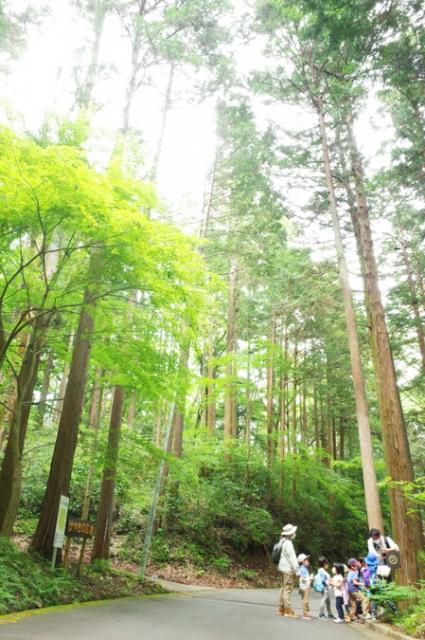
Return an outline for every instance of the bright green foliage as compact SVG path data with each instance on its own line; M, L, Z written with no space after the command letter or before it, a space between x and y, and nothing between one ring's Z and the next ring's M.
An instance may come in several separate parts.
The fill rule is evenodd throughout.
M132 574L117 570L112 570L108 567L96 565L84 571L84 575L78 578L60 568L53 573L48 562L28 554L23 554L17 547L1 537L0 542L0 615L6 614L10 612L22 611L55 605L70 604L120 596L123 597L136 592L148 594L161 593L162 589L157 585L151 584L141 585L136 576ZM101 573L102 579L98 580Z
M81 591L81 584L67 572L61 570L53 575L44 561L38 561L22 553L13 545L2 537L0 543L0 614L56 604L60 604L74 600L81 601L88 599L88 595Z

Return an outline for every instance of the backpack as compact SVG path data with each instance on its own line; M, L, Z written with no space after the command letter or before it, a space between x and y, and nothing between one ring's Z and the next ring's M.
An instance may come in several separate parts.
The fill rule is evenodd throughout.
M271 557L274 564L277 565L279 564L282 548L282 541L280 541L274 545L272 551Z
M323 582L323 578L321 574L317 573L314 577L313 582L313 590L319 593L323 593L325 586Z

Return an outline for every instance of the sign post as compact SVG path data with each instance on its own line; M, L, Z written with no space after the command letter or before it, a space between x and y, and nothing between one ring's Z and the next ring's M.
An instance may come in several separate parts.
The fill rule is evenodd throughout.
M65 530L67 518L68 509L69 505L69 497L65 496L60 496L59 506L54 539L53 546L53 552L51 566L52 570L54 569L56 560L57 553L57 549L62 548L64 541L65 535Z
M95 529L95 525L87 520L77 518L70 516L68 520L66 532L67 540L67 544L71 542L71 538L82 538L82 544L79 559L77 573L79 575L83 561L85 548L87 540L93 537ZM68 554L65 554L65 558L64 565L67 566L69 551L69 546L68 548Z

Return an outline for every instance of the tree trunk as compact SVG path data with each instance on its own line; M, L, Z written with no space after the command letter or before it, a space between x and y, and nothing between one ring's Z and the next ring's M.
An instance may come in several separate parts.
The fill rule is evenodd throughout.
M66 361L63 366L63 370L59 387L57 394L55 394L58 398L56 402L54 411L59 421L62 411L63 405L66 389L68 379L69 369L69 365ZM72 350L74 339L74 334L75 333L71 332L69 337L68 346L68 353Z
M129 399L127 410L127 418L126 420L127 426L132 427L134 423L136 417L137 411L137 395L135 391L133 391L130 396Z
M226 354L227 358L226 371L225 399L224 404L224 436L225 440L237 437L236 410L236 399L235 384L236 366L235 362L236 356L236 309L237 287L237 265L236 258L232 257L230 266L229 281L228 306L227 336L226 343Z
M140 46L136 38L132 41L131 60L131 66L130 77L127 85L122 118L122 127L121 131L125 136L129 132L130 126L130 114L131 108L137 89L137 80L139 64L138 58L140 49Z
M108 9L108 2L104 1L95 1L95 14L93 23L94 29L94 38L91 50L90 62L85 79L81 86L77 88L76 102L78 106L86 109L90 107L94 86L98 73L99 67L98 63L100 44L106 16Z
M155 420L154 441L156 448L160 448L162 444L162 426L165 413L164 401L158 401L157 406Z
M115 490L120 437L124 403L124 389L120 386L115 385L111 411L111 416L101 489L96 522L95 536L93 542L92 559L108 559L111 539Z
M294 455L297 451L297 406L298 384L297 378L298 374L298 343L296 335L295 337L294 353L292 382L293 394L292 417L291 435L292 437L292 452Z
M0 406L0 453L3 449L3 444L7 437L10 430L16 404L16 381L14 377L7 382L4 377L2 381L4 388L4 394L2 398L2 404Z
M338 264L339 278L342 291L347 332L350 355L352 376L356 406L356 410L365 494L366 506L369 528L374 527L382 529L382 514L374 464L372 439L370 429L368 407L366 397L364 380L361 362L361 355L354 308L349 282L347 266L342 239L331 167L329 150L322 101L318 98L315 105L318 113L323 162L326 179Z
M216 371L213 362L214 355L212 338L210 336L208 343L208 355L207 374L208 382L206 388L206 396L207 400L206 411L206 425L207 431L210 435L214 434L216 421L216 405L214 384L214 380L216 376Z
M53 456L37 529L31 544L32 548L47 558L51 557L60 497L62 495L68 496L73 464L84 400L89 356L94 325L94 304L91 293L87 289L84 299L84 304L81 311L64 399Z
M320 448L320 434L318 414L318 397L317 388L315 385L313 395L313 415L314 427L315 441L315 445L316 449Z
M419 349L421 356L421 361L422 373L425 378L425 340L423 323L418 302L418 292L414 278L412 264L408 253L404 236L402 229L399 229L400 239L400 245L402 254L402 258L406 271L407 280L410 296L410 304L413 314Z
M365 192L363 164L354 139L351 114L347 119L347 129L352 172L355 186L357 205L356 215L357 223L355 230L359 234L358 245L361 250L366 304L369 311L371 340L381 418L384 453L389 474L392 480L398 482L412 482L414 478L413 468L406 428L397 382L394 364L379 286L378 273L370 225L368 205ZM420 514L410 512L410 505L400 485L394 485L390 489L391 512L393 535L399 544L403 558L402 567L397 571L401 583L415 582L419 579L420 573L418 553L423 549L423 535Z
M339 458L342 460L346 459L345 458L345 441L346 425L347 421L345 416L340 416L339 421Z
M274 399L273 395L274 391L274 354L276 338L276 319L273 313L270 323L269 339L266 376L267 380L266 399L266 418L267 440L267 455L268 465L271 466L273 461L274 453Z
M40 431L44 424L44 419L46 412L46 403L50 385L50 381L51 375L53 368L53 354L51 350L49 350L47 355L47 359L45 365L42 386L40 395L39 404L37 415L37 427Z
M164 139L166 125L169 112L172 104L171 97L174 79L175 67L174 63L171 63L169 73L163 108L162 111L162 116L160 129L160 133L156 150L153 161L152 168L150 174L150 180L155 182L157 174L158 166L161 155Z
M5 451L0 474L0 534L8 537L12 535L19 504L22 478L22 460L32 400L37 378L44 332L48 327L50 315L36 318L28 346L25 352L20 372L17 381L17 396L10 428L8 441Z
M308 426L307 405L307 386L304 381L302 388L302 411L301 434L301 440L304 445L308 444L307 443Z
M247 331L247 374L246 389L245 402L246 406L245 425L245 440L249 446L251 439L251 432L252 410L251 387L251 325L250 323L251 319L248 314Z
M176 402L175 410L173 416L172 435L173 433L171 452L177 457L182 458L183 442L184 423L186 400L188 383L187 382L187 371L190 349L190 344L188 343L182 347L180 356L179 365L180 376L185 378L182 390L182 397L179 403Z
M102 369L96 369L96 376L92 391L89 413L89 427L92 431L92 439L90 449L90 456L83 502L81 516L83 520L87 520L90 510L90 503L92 491L93 478L95 473L95 460L98 447L103 390L103 384L101 381L104 373Z
M324 458L324 463L328 466L330 466L331 461L333 458L332 433L332 418L333 410L331 398L330 393L330 386L329 371L327 374L326 397L326 409L324 423L323 443L323 447L327 455Z

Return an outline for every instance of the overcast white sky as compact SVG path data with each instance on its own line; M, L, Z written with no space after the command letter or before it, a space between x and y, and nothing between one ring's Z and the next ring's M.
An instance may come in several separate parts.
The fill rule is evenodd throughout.
M81 59L81 52L87 45L86 25L81 21L70 0L51 0L49 14L41 22L40 27L30 27L28 35L28 46L18 62L11 65L10 72L5 79L0 100L0 116L4 122L14 113L15 125L37 132L48 111L68 115L74 96L73 68ZM158 172L158 190L168 206L170 217L189 232L197 232L201 216L203 196L208 173L213 161L215 143L214 96L201 102L195 96L195 87L202 74L187 70L178 75L173 94L173 107L168 117L162 154ZM109 154L114 134L120 126L125 89L129 68L129 46L122 33L117 20L108 19L102 42L100 60L113 69L97 84L95 97L101 106L95 117L95 137L91 142L95 147L98 157ZM131 125L141 131L145 146L145 154L148 164L155 151L159 134L161 110L167 78L166 69L154 76L154 87L141 87L131 112ZM391 125L388 118L379 113L379 103L372 88L363 113L357 125L357 134L361 149L373 170L386 163L387 154L380 151L383 143L392 136ZM260 127L274 121L288 129L298 130L309 119L300 108L287 105L268 106L259 98L254 101ZM261 43L254 40L236 49L235 56L240 73L246 73L262 66ZM311 246L317 258L332 251L331 233L310 229L295 242ZM297 189L288 194L295 208L310 196L306 189ZM46 0L13 0L12 4L15 9L23 8L30 4L35 7L46 6ZM237 0L237 13L241 13L246 9L245 0ZM353 264L353 271L356 270L354 255L349 249ZM355 289L361 288L358 280L353 279ZM314 245L318 237L321 244Z

